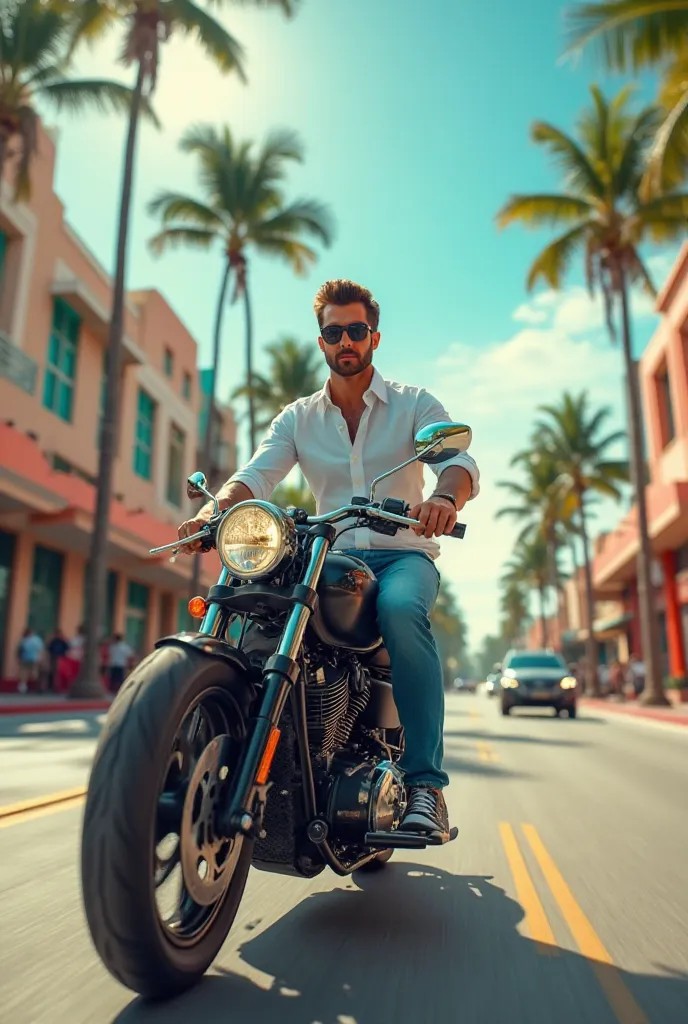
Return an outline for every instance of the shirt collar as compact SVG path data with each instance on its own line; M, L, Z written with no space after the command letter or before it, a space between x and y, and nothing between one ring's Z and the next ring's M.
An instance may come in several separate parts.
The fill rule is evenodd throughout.
M373 376L368 390L364 393L364 398L369 395L372 394L388 405L388 389L383 377L378 370L374 368ZM323 388L317 395L317 401L322 403L327 406L332 404L330 388L330 381L328 377Z

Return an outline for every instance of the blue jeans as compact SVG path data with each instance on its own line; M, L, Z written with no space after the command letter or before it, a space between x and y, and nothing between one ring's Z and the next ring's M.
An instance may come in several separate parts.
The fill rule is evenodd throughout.
M379 581L378 617L381 634L390 657L394 697L405 733L406 749L400 764L409 785L425 785L442 789L448 785L448 776L442 771L444 710L444 686L442 668L435 640L431 630L429 614L437 598L440 576L432 560L422 552L400 549L350 550L346 552L361 559L372 569Z

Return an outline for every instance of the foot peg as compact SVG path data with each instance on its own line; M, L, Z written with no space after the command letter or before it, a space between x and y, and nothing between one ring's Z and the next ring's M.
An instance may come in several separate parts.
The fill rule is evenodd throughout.
M459 829L455 827L448 833L437 832L424 834L396 830L391 832L387 831L370 832L366 834L364 842L367 847L387 849L424 849L428 846L438 846L457 839Z

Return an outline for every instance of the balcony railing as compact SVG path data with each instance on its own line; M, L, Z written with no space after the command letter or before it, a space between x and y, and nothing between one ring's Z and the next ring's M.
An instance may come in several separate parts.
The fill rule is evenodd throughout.
M0 377L5 378L32 396L35 392L37 371L37 364L21 350L14 345L6 335L0 333Z

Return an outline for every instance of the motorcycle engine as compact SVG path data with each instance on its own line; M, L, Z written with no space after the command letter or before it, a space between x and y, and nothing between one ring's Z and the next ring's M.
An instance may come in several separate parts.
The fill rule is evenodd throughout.
M356 721L368 703L370 691L369 676L357 663L345 663L340 665L322 665L308 668L305 682L306 714L309 742L312 756L327 756L348 742Z
M342 842L362 844L368 831L388 831L397 827L404 813L406 801L403 777L399 769L389 761L376 761L352 762L350 755L335 758L331 767L333 781L329 794L326 816L334 837Z

